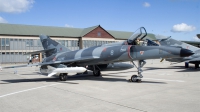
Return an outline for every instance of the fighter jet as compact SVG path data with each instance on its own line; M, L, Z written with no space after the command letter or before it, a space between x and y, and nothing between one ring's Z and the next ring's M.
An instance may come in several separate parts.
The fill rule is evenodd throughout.
M195 64L195 67L196 69L199 68L200 60L200 48L196 47L186 43L176 40L170 37L160 36L162 35L155 35L155 38L157 38L156 42L157 41L158 41L160 45L165 46L171 46L184 48L190 50L194 52L194 54L190 56L186 57L173 58L169 58L165 60L167 61L179 63L182 62L185 62L185 68L188 68L189 67L189 63L194 64ZM148 40L148 44L149 46L152 45L153 41L152 43L151 41L147 39ZM154 45L156 44L155 42Z
M99 46L95 46L83 49L72 51L68 49L64 46L53 40L48 36L44 35L40 35L40 39L44 50L40 51L33 52L32 54L41 52L46 54L46 58L40 63L34 65L40 65L40 69L41 73L49 72L48 73L48 77L55 75L59 76L59 77L61 81L65 81L67 79L68 73L78 73L85 72L88 68L88 66L92 67L93 75L96 76L100 76L101 74L101 69L96 65L99 65L118 62L125 62L130 61L137 69L138 75L132 75L131 80L131 81L136 82L140 82L142 77L142 69L140 69L144 66L145 62L142 60L148 59L171 58L176 58L189 56L193 54L193 52L187 49L175 47L165 46L144 46L134 45L134 42L135 38L143 38L147 35L146 31L144 27L139 28L139 33L134 34L133 36L124 42L120 43L108 44ZM132 61L135 61L138 60L138 66L136 66L136 64ZM31 66L33 65L28 65Z

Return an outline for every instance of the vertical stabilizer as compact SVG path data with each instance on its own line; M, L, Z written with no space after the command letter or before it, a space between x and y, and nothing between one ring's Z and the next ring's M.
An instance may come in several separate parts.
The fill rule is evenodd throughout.
M39 36L41 41L41 42L44 49L45 50L47 50L46 54L46 56L50 56L50 55L62 52L69 51L71 51L69 49L59 43L54 40L52 40L49 36L45 35L41 35ZM49 48L51 50L48 51Z
M187 49L194 51L199 50L200 49L196 47L191 45L177 40L170 38L165 38L167 39L162 39L159 41L161 45L166 46L177 46Z

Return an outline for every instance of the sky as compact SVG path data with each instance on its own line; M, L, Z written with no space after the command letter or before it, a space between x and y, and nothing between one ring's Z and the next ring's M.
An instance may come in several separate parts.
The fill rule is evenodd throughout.
M34 25L47 26L66 27L81 28L85 28L93 26L100 25L106 30L110 30L123 31L133 32L140 27L145 27L148 33L153 33L157 35L171 36L173 38L178 40L195 41L200 41L195 34L200 34L200 0L0 0L0 23L17 24Z

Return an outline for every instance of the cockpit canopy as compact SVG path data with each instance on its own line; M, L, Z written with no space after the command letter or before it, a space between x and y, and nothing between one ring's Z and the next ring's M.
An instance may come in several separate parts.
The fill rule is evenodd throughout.
M135 31L131 36L130 38L129 36L129 39L127 41L129 45L134 45L136 39L140 39L141 41L145 36L146 38L147 33L145 28L143 27L141 27Z

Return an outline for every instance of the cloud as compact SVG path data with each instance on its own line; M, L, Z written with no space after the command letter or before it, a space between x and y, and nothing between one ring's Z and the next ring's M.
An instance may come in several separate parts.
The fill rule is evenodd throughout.
M31 8L34 3L34 0L0 0L0 12L13 13L20 13L25 12Z
M200 39L196 36L191 39L195 41L200 41Z
M148 2L144 2L143 5L145 7L150 7L151 6Z
M7 23L7 22L4 18L0 17L0 23Z
M172 27L171 31L174 32L190 32L195 30L196 28L196 27L189 25L188 25L184 23L180 23L182 24L177 24Z
M74 27L71 25L65 24L65 27Z

